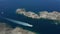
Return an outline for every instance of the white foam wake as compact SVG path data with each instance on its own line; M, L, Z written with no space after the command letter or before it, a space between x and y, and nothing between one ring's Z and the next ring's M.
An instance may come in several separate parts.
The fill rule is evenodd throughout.
M19 24L24 26L33 27L33 25L23 22L11 19L7 18L5 18L5 19L14 23Z

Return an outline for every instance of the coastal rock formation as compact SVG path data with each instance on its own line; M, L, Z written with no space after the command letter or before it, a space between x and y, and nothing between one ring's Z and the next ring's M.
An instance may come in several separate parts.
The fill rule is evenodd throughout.
M36 13L29 11L27 13L25 9L18 9L17 8L16 13L24 15L28 17L35 18L40 18Z
M54 11L50 12L46 11L42 11L38 12L38 14L35 13L31 11L27 11L24 9L18 9L17 8L16 13L24 15L31 18L38 19L42 18L47 19L56 20L60 20L60 12Z

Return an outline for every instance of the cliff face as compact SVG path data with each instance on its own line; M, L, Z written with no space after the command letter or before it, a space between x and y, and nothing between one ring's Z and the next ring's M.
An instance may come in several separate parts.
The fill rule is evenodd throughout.
M23 29L18 27L14 28L13 28L8 25L4 23L0 23L0 34L36 34L36 33L26 30Z
M5 23L0 23L0 34L12 34L10 32L14 29Z
M35 33L27 30L21 29L23 28L16 27L13 31L12 29L12 34L37 34Z

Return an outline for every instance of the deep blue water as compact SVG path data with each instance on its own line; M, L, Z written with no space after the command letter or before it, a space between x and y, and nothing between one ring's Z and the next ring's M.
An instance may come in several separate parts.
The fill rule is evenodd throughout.
M29 18L22 15L17 15L16 13L16 9L20 8L24 8L28 11L33 11L37 13L37 12L42 11L50 11L48 12L53 11L60 11L60 0L0 0L0 16L1 14L0 19L0 21L6 22L7 23L13 26L13 27L17 26L22 27L25 29L27 29L33 31L38 32L42 34L60 34L60 25L56 26L55 24L50 24L53 23L55 22L52 20L40 19L41 20L33 19ZM18 20L24 22L30 23L31 24L35 26L31 28L29 27L27 27L13 23L6 20L2 18L1 16L13 19ZM2 15L1 13L3 10L4 14Z

